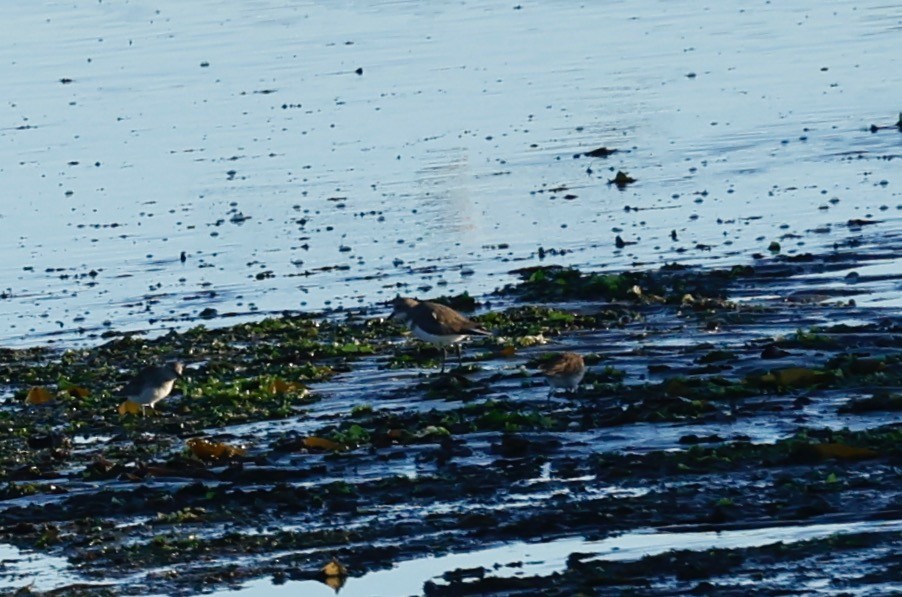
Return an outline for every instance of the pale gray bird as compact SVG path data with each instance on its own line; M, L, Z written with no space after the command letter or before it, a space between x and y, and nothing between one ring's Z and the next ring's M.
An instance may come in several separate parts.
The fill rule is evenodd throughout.
M176 361L160 366L149 366L143 369L123 388L122 393L127 399L142 406L142 414L146 414L146 406L154 410L155 404L169 396L177 379L181 378L184 370L184 363Z
M570 391L575 391L585 375L586 367L582 356L573 352L556 353L552 358L542 363L539 368L543 373L550 387L549 398L553 395L556 389L564 389Z

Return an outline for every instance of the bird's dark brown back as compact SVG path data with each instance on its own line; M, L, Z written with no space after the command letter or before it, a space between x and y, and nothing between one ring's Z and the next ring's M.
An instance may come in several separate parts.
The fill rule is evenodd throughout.
M471 334L492 335L477 323L462 315L453 309L444 305L427 301L421 301L415 308L413 314L419 328L430 334L437 335Z

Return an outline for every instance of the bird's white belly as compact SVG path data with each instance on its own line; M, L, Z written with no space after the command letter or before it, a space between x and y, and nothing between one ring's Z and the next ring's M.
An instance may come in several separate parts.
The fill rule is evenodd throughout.
M457 344L463 341L468 336L464 335L434 335L424 331L418 327L412 326L411 330L414 336L424 341L434 344L442 346Z
M550 386L554 388L561 388L571 390L576 388L579 384L584 376L585 372L584 371L576 374L556 376L556 377L549 376L546 378Z
M135 402L152 406L169 395L172 390L174 384L174 380L163 383L163 386L146 388L140 393L133 398L134 402Z

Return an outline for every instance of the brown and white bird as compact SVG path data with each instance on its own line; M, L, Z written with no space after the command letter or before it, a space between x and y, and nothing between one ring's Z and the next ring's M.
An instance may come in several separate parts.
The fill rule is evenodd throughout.
M141 405L142 414L146 414L147 405L153 410L156 404L167 397L172 391L175 381L183 376L184 364L176 361L160 366L150 366L143 369L123 388L122 395L131 401Z
M453 344L456 348L459 366L461 362L460 343L471 335L480 335L489 336L493 334L451 308L441 304L409 298L398 297L392 301L393 311L389 319L400 319L404 321L415 337L440 347L442 351L441 373L445 373L446 347Z
M549 398L553 395L556 389L562 388L572 392L578 387L586 372L586 367L582 356L573 352L565 352L556 354L538 366L543 373L550 387Z

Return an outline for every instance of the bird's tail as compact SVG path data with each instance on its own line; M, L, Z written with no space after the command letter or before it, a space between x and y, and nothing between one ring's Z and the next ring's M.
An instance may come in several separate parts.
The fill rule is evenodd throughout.
M474 335L491 336L495 335L493 333L480 327L468 328L470 329L465 330L467 334Z

